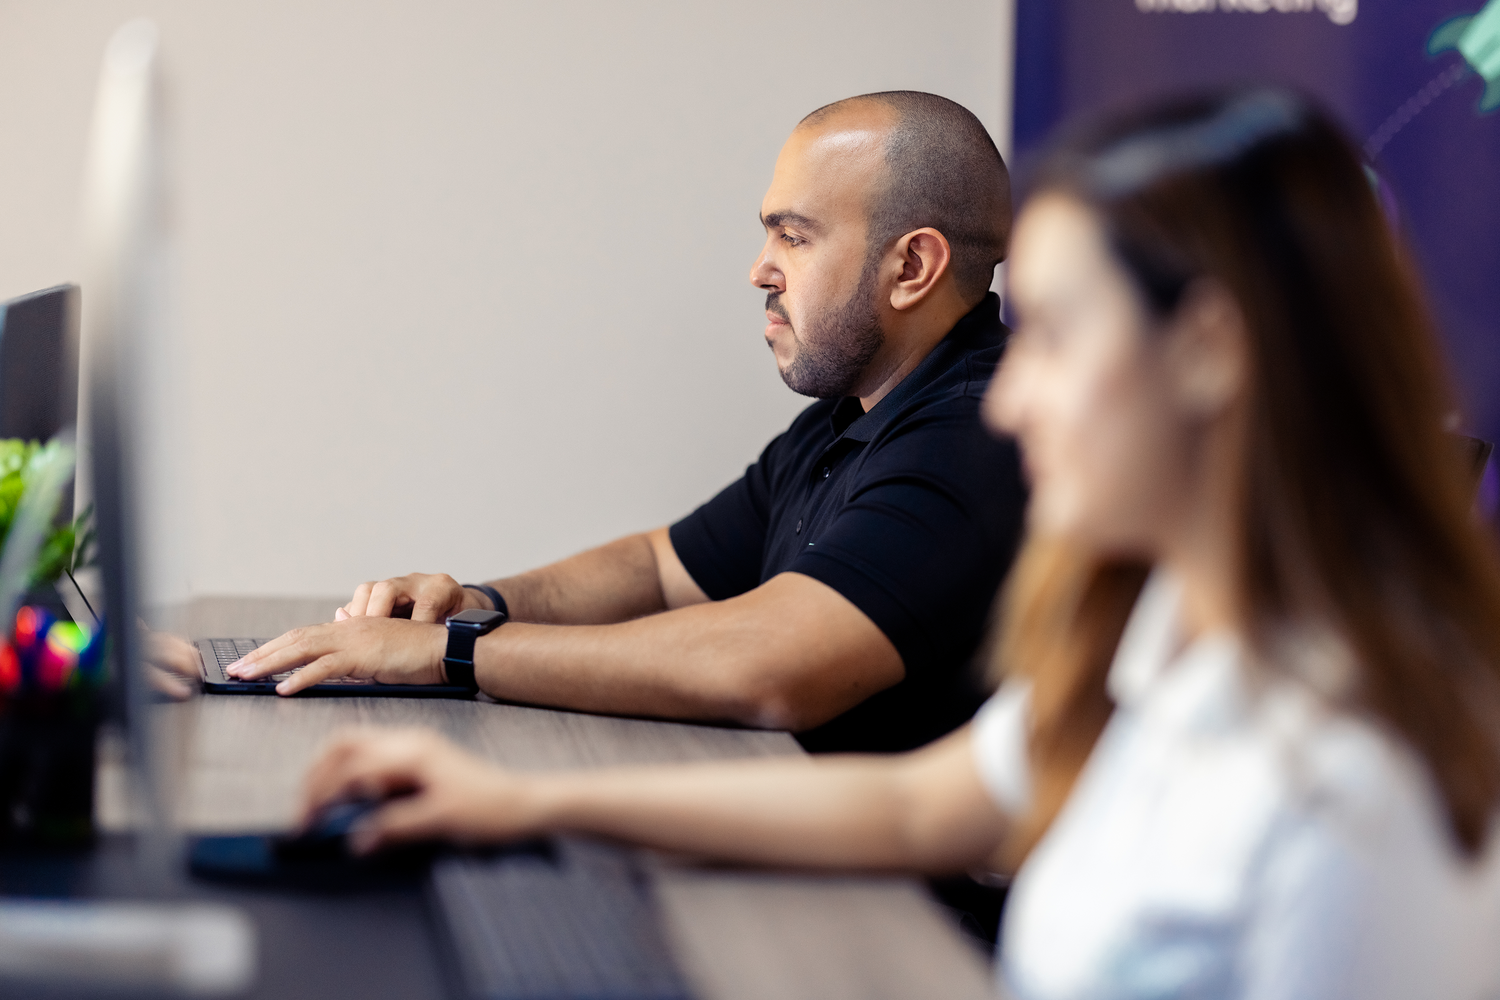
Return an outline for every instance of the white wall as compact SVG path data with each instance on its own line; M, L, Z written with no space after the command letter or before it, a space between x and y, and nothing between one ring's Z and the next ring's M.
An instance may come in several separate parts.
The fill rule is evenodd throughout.
M161 26L174 126L176 310L184 338L185 481L165 485L178 545L189 556L156 598L195 593L343 593L361 579L420 569L476 578L512 572L683 514L733 478L807 401L783 387L761 337L763 297L745 279L762 238L755 216L780 143L806 111L849 94L892 88L927 89L959 100L1007 140L1011 6L1006 0L708 3L272 0L235 4L198 0L0 0L0 298L78 277L78 195L98 60L111 29L139 13Z

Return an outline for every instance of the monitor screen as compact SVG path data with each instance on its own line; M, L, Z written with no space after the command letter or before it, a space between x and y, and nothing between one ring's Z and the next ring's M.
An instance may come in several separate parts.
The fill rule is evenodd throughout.
M73 425L77 416L78 371L75 354L77 313L77 286L62 285L0 303L0 438L47 441L65 427Z
M158 316L164 232L160 177L160 110L156 70L157 31L149 21L130 21L116 32L107 47L97 95L84 194L84 263L81 317L78 506L93 503L111 670L121 683L131 769L142 815L149 826L160 828L163 818L158 762L150 740L150 690L143 673L138 584L140 546L137 539L139 404L139 358L149 324Z

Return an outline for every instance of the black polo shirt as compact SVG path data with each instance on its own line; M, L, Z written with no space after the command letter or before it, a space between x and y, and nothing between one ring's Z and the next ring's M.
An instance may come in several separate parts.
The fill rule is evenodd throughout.
M901 751L923 745L965 723L984 698L971 662L985 630L994 595L1012 560L1022 528L1025 496L1015 444L990 438L979 420L980 400L1003 349L1007 331L999 319L999 299L992 293L962 319L919 365L866 414L857 398L816 401L770 444L743 477L669 530L674 549L695 581L714 601L745 593L782 572L797 572L821 581L843 595L881 629L903 658L905 679L823 725L796 735L808 751Z

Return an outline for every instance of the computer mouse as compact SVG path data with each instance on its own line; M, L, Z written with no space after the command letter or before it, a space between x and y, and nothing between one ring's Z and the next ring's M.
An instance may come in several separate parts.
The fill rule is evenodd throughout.
M272 849L279 859L286 861L333 859L349 856L348 834L366 817L379 808L387 799L367 797L335 801L322 807L301 832L276 838Z
M319 810L304 830L294 834L209 836L192 839L189 846L188 867L195 876L213 881L338 892L417 884L444 846L434 841L398 845L367 855L355 855L349 850L348 836L360 822L391 798L358 798L332 803Z

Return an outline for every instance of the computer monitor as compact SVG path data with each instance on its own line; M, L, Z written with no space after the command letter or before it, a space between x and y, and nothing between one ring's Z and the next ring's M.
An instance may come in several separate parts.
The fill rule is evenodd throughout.
M150 687L144 674L137 585L140 550L136 532L139 464L140 358L150 324L160 322L164 247L161 133L156 27L141 19L121 27L108 43L99 82L84 191L84 262L81 305L78 506L93 502L112 671L121 687L130 769L144 820L158 832L165 832L164 796L151 738Z
M74 349L77 339L77 286L63 285L0 302L0 437L47 441L64 428L75 424L79 378Z

